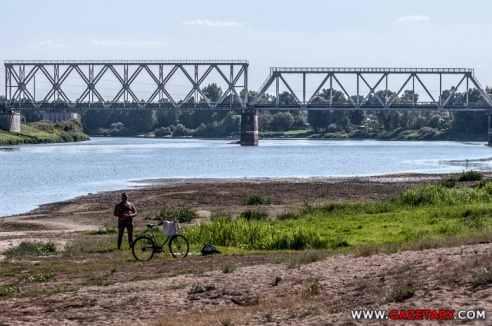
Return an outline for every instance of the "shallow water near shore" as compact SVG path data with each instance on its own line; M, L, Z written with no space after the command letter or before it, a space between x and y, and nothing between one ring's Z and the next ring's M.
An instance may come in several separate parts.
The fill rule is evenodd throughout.
M492 149L479 142L408 142L308 140L260 140L259 147L243 147L231 144L228 140L123 138L109 138L95 137L89 142L40 145L6 146L0 148L0 164L2 171L0 178L0 195L4 204L0 216L6 216L28 212L43 204L65 200L90 193L123 189L146 185L138 180L148 179L233 178L306 178L362 176L402 173L452 173L467 170L492 171Z

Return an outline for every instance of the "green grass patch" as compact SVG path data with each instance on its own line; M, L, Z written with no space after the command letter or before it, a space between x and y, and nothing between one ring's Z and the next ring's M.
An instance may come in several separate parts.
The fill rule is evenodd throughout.
M63 121L55 124L48 121L43 121L27 124L21 124L21 129L20 133L13 133L5 131L0 131L0 145L34 144L43 143L57 143L90 140L89 136L83 133L79 120L71 120L69 121Z
M377 203L333 203L317 207L310 206L296 213L287 213L274 220L263 218L248 218L244 215L236 219L224 216L219 216L195 226L183 228L183 232L193 244L208 243L215 245L253 250L270 250L339 249L360 247L359 255L368 255L375 252L382 245L395 252L405 244L413 243L415 247L432 245L432 240L449 237L461 237L471 234L486 234L492 230L492 183L488 183L480 188L448 188L441 185L428 185L405 191L395 198Z
M118 232L116 228L104 228L100 229L87 232L88 235L100 235L115 234Z
M56 252L56 247L54 243L50 242L46 243L28 242L22 242L19 246L11 248L4 252L4 255L9 258L13 258L29 256L37 256L44 255Z
M55 274L51 273L43 273L39 274L33 274L25 276L21 278L21 281L27 283L31 283L46 282L54 278L55 276Z
M195 283L192 287L188 293L191 294L202 293L214 290L215 288L216 290L216 285L214 284L207 284Z
M219 216L209 221L201 223L196 226L183 228L183 233L191 243L208 243L220 246L233 247L237 247L247 249L255 249L277 250L284 249L299 250L313 248L326 248L327 244L321 239L317 233L305 226L293 226L284 227L289 223L274 221L264 220L248 220L244 218L240 218L232 220L228 217L223 217Z
M20 292L20 290L18 287L11 285L0 285L0 297L2 297L7 296L11 294Z

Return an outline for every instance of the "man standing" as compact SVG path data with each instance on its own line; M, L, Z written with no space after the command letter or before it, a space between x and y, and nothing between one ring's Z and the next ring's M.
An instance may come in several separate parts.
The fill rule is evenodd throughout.
M118 238L117 242L118 246L118 251L121 247L122 240L125 228L127 229L128 239L130 249L132 248L133 240L133 219L137 214L136 208L132 203L128 201L127 193L122 193L122 201L115 206L114 212L114 216L118 216Z

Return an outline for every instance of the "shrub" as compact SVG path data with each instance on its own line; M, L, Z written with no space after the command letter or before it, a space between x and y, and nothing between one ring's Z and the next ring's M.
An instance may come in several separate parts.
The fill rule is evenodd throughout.
M193 130L187 128L183 125L182 124L178 124L175 128L172 135L174 137L187 136L191 136L193 132Z
M168 220L177 220L180 222L189 222L193 220L198 217L198 215L195 210L191 207L187 206L179 206L175 208L162 207L159 211L155 212L157 213L152 214L145 219L147 219L163 221Z
M413 206L429 205L444 204L453 204L453 197L451 192L444 187L440 185L428 185L408 190L402 193L398 196L396 200L398 204Z
M482 180L483 176L480 172L474 171L465 171L467 172L462 172L458 177L458 181L478 181Z
M246 205L268 205L272 202L269 199L265 198L260 195L255 194L247 197L243 200L243 204Z
M161 127L163 128L156 129L154 133L156 137L161 137L168 136L172 135L172 131L171 128L167 127Z
M457 178L453 177L449 177L439 182L439 185L443 185L441 186L448 188L453 188L455 187L457 182Z

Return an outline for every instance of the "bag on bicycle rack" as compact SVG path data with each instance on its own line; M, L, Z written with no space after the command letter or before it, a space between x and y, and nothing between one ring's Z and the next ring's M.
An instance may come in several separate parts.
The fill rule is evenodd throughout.
M221 253L218 249L210 245L206 244L205 245L201 251L202 256L203 255L206 255L218 253Z
M180 226L178 221L164 221L163 226L163 228L165 236L170 236L178 234L178 232L180 228Z

